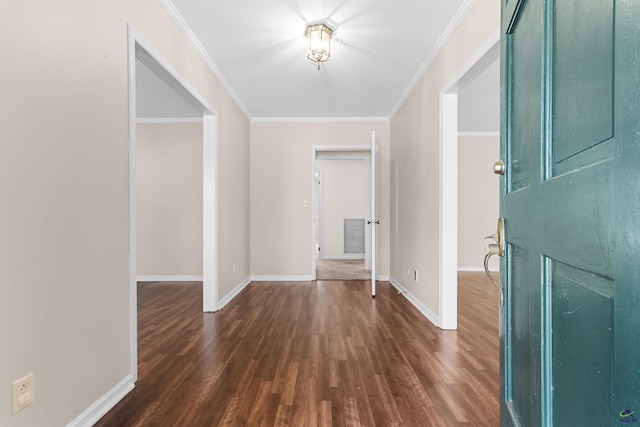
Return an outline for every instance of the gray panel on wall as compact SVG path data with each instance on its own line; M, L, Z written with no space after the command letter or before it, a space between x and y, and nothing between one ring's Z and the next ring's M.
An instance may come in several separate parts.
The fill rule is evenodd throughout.
M202 120L203 108L194 97L183 88L176 89L180 84L164 71L165 76L160 76L146 63L153 60L147 53L143 57L147 62L136 57L136 119L147 118L153 119L164 118L198 118ZM161 66L156 63L155 68L159 73Z
M365 254L365 219L344 219L344 254Z
M499 132L500 128L500 60L497 59L471 81L459 88L458 109L458 132Z

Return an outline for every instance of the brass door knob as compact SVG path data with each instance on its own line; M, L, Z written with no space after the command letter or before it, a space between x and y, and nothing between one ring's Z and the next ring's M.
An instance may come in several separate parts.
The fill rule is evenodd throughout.
M500 161L495 162L493 166L494 175L495 174L500 175L504 175L505 171L505 165L503 160L498 160Z

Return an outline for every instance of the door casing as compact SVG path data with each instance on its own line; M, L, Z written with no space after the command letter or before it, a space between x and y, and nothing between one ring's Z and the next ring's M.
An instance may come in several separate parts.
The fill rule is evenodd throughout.
M369 159L368 155L371 151L371 145L313 145L311 150L312 192L312 212L316 213L319 207L315 205L319 199L316 194L318 187L316 183L316 162L319 153L336 153L339 157L339 153L354 152L362 153L363 156L351 157L355 159ZM315 243L317 239L316 232L315 215L312 215L311 228L311 245L312 249L311 280L316 280L316 269L317 265L316 258L316 248ZM370 258L369 254L365 254L365 265Z
M459 84L469 77L469 72L481 62L489 64L495 60L499 54L500 31L498 30L488 38L486 42L478 49L470 59L440 90L440 97L439 180L439 311L437 326L442 329L453 330L457 329L457 274L458 270L457 259L458 247L457 243L458 211L457 201L458 195L458 187L457 183L458 173L458 101L457 88Z
M203 311L210 312L218 310L218 216L217 212L218 202L218 118L216 109L178 73L176 69L130 24L128 30L128 69L129 163L129 295L130 363L130 372L133 382L137 381L137 280L136 203L137 199L136 190L136 92L135 77L136 47L140 47L154 60L185 90L203 107L203 264Z

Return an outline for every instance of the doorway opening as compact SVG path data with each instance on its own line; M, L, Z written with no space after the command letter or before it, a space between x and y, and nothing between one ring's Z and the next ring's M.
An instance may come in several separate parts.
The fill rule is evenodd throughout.
M317 253L316 260L316 280L368 280L371 276L371 263L368 255L370 248L370 230L366 223L369 217L370 171L370 152L348 151L341 152L328 151L316 153L316 181L314 199L314 218Z
M202 124L202 253L203 311L215 311L218 306L217 257L217 157L218 131L217 112L152 46L130 25L128 31L129 132L129 286L130 320L130 369L133 382L137 381L137 239L137 154L136 135L137 121L139 113L138 104L144 97L153 96L148 93L141 93L143 84L138 85L136 81L143 66L155 76L157 81L162 83L156 91L152 91L154 97L163 92L172 95L175 102L170 102L172 108L181 103L184 107L182 111L190 111L191 118L196 117ZM155 114L166 120L167 115L176 114L168 106L169 102L161 97L145 104L158 106L160 110L156 113L145 112L149 114Z
M459 176L458 165L459 133L459 104L458 93L460 88L466 86L493 64L499 58L500 52L499 39L500 35L497 31L476 53L442 89L440 93L440 136L439 147L440 157L439 161L440 185L439 198L440 216L439 291L439 327L443 329L457 329L458 247L458 223L459 219L458 202L458 180ZM495 225L489 229L485 235L492 235L495 231ZM490 171L491 163L485 167ZM493 188L497 187L497 182Z
M312 206L311 241L311 273L312 280L317 280L317 269L320 252L325 259L329 251L322 246L327 246L327 239L320 237L326 235L325 225L320 223L320 204L326 213L326 191L321 191L322 181L318 182L320 177L326 180L326 169L320 173L318 166L322 161L337 162L355 162L354 165L360 162L369 166L355 173L361 178L362 171L366 171L368 186L364 192L368 195L365 199L368 209L358 211L356 218L347 218L341 217L337 222L337 228L343 232L339 234L337 246L342 245L341 258L349 258L349 250L355 251L351 258L362 257L362 234L364 234L364 255L365 269L369 269L369 278L371 282L371 293L374 298L375 293L377 274L377 187L377 146L375 136L375 131L372 131L371 145L333 146L312 146L311 161ZM349 249L344 245L345 226L348 234L353 230L354 239L349 239ZM346 166L346 170L355 168ZM347 223L345 219L354 220ZM363 211L366 215L361 219Z

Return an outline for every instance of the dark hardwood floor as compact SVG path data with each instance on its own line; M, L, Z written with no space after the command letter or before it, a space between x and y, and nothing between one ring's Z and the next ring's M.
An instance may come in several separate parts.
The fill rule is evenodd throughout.
M330 281L283 283L274 282L252 283L219 313L202 313L202 285L152 282L138 284L139 379L134 390L98 422L97 426L449 426L457 425L499 426L498 295L481 273L461 273L459 288L459 331L443 331L436 328L386 282L379 282L376 299L371 299L366 281Z

